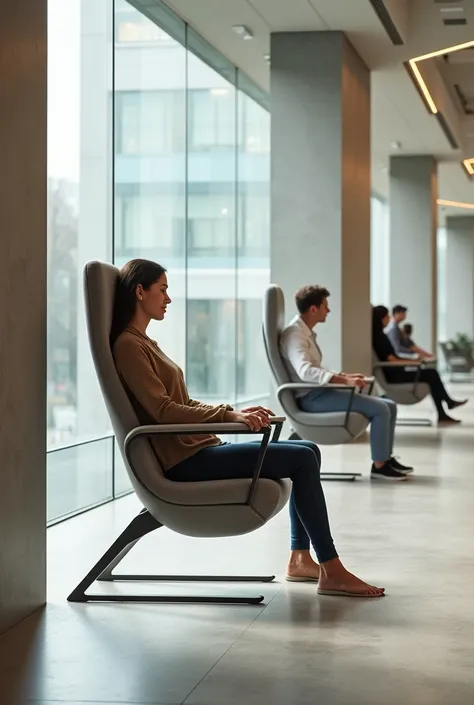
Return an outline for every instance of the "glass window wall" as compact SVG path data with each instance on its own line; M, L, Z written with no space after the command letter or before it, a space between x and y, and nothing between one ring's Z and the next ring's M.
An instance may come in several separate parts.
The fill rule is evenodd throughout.
M89 353L82 300L82 269L91 258L114 262L118 267L135 256L153 259L167 267L173 305L165 322L150 325L149 333L183 369L192 395L204 401L243 404L249 401L265 402L268 392L268 373L261 340L261 300L269 278L269 156L270 122L265 95L159 1L141 12L124 0L49 0L49 181L48 458L48 518L53 521L122 494L130 489L128 479L113 438Z

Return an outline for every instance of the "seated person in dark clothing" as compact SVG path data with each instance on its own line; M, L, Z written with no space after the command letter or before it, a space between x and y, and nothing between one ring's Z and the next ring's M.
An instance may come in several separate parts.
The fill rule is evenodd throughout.
M403 340L405 347L413 347L415 344L412 338L413 332L413 328L412 324L408 323L407 323L402 326Z
M402 333L400 342L402 347L407 349L410 352L414 353L418 355L420 359L427 361L433 361L436 359L435 355L426 351L421 348L414 342L413 337L413 324L407 323L402 326L401 333Z
M417 346L411 341L409 343L400 326L406 319L408 308L399 304L392 308L392 317L384 331L393 347L396 356L400 358L427 361L432 361L436 358L432 353L428 353Z
M431 394L438 413L438 424L458 424L461 422L450 417L443 408L443 401L449 410L464 405L467 400L461 401L456 401L451 398L445 388L437 370L430 368L418 370L406 369L416 367L422 364L417 360L409 360L398 357L391 343L384 330L390 320L388 308L376 305L373 309L372 334L372 347L380 362L389 362L394 363L393 367L383 369L386 380L391 384L401 384L418 380L429 385Z

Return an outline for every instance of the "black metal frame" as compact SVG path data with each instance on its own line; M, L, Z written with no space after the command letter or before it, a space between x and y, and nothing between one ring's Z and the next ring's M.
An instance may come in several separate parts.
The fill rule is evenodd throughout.
M319 385L302 382L286 383L280 386L277 391L277 396L281 405L281 396L284 391L303 389L311 390L316 388L320 389L324 388L340 390L350 394L347 408L343 424L329 424L324 427L329 428L343 428L354 438L350 432L348 425L354 397L356 390L355 386L331 384ZM357 477L361 477L362 473L328 472L321 472L321 480L328 481L342 481L351 482L355 481ZM374 383L371 379L371 390L373 387Z
M392 369L397 368L401 368L405 369L410 368L415 368L415 378L413 384L413 393L416 397L417 388L420 383L420 379L421 371L431 365L426 365L422 364L414 365L412 361L407 360L406 364L402 365L395 362L378 362L374 364L374 369L379 368L387 368ZM429 418L407 417L402 418L397 418L396 425L401 426L429 427L433 427L433 422ZM387 390L381 385L385 392Z
M200 595L147 595L125 594L116 595L104 594L90 594L86 592L95 581L106 582L207 582L268 583L274 580L276 576L230 576L115 574L114 570L140 539L163 525L149 513L148 509L143 509L130 523L84 578L76 587L67 598L69 602L122 602L145 603L201 603L224 604L260 604L264 599L264 595L234 596ZM169 426L142 426L132 430L125 439L125 452L129 465L137 480L142 484L136 473L130 460L130 445L136 438L161 433L180 435L191 432L186 426L180 425L180 430L167 430ZM250 506L254 497L271 434L271 426L261 430L262 440L248 495L244 505ZM236 434L253 434L244 424L193 424L193 434L208 433L214 430ZM272 441L278 441L284 420L273 420L273 434Z

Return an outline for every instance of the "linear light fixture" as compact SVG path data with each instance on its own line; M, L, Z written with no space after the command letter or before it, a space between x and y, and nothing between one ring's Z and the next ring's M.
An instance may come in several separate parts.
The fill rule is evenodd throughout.
M429 109L433 115L437 115L440 123L453 147L457 146L454 139L450 139L451 134L443 115L439 111L435 102L425 82L418 66L420 62L440 56L474 47L474 40L466 42L412 58L408 62L413 78L416 80L419 89ZM463 163L465 170L470 177L474 176L474 158L470 159L465 159Z
M469 209L474 210L474 204L455 201L446 200L442 199L437 199L437 204L441 206L453 207L465 209Z
M467 172L470 176L474 176L474 157L463 160L463 164Z
M430 110L434 114L438 114L438 109L431 95L425 82L417 65L415 60L411 59L409 63L411 70L428 105Z
M433 114L438 114L438 109L434 100L430 93L426 84L417 65L419 62L439 56L463 50L474 46L474 41L470 41L457 45L456 45L439 50L415 57L409 60L409 65L418 83L420 89L427 102L430 109Z
M411 61L417 62L428 59L443 55L448 53L452 53L469 48L474 46L474 40L449 47L412 58Z

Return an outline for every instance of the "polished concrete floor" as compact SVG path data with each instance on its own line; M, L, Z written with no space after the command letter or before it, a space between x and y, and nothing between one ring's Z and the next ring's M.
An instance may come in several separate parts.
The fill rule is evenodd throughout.
M473 402L458 413L464 424L458 428L399 428L397 450L404 460L416 462L417 472L411 481L395 485L371 483L368 477L368 449L365 443L323 450L325 468L358 470L366 476L356 483L324 483L337 546L347 565L367 579L387 587L387 598L371 601L316 596L315 585L285 583L282 579L287 555L288 520L286 510L259 532L231 540L190 540L162 530L142 541L123 564L136 572L188 572L277 573L277 582L268 585L208 586L223 595L230 590L246 594L262 591L267 599L259 606L68 604L64 598L139 508L134 496L126 498L49 529L49 602L47 608L0 639L0 705L104 705L133 704L164 705L262 705L468 705L474 701L474 385L453 386L457 395L469 394ZM416 415L432 414L428 403L416 409ZM119 592L127 588L118 585L107 588ZM206 586L187 586L203 592Z

